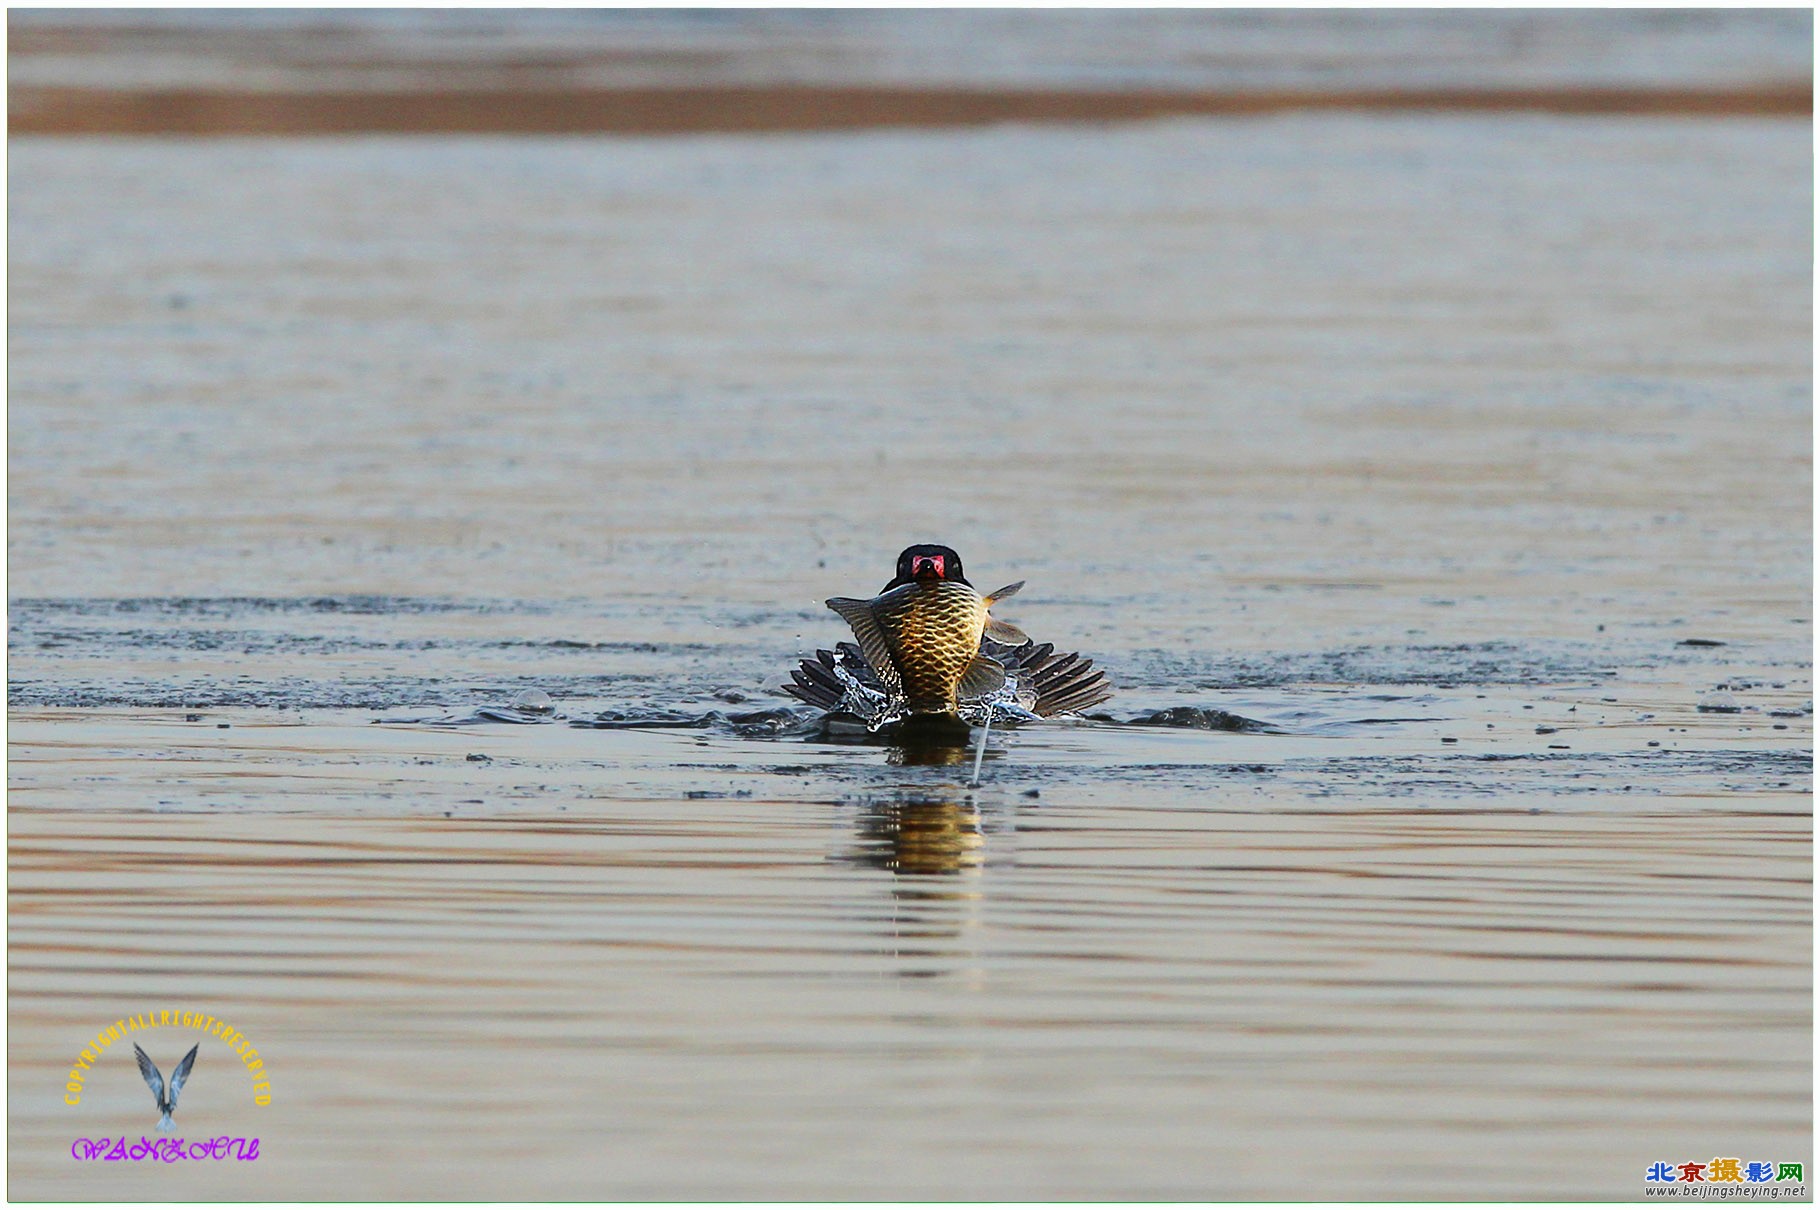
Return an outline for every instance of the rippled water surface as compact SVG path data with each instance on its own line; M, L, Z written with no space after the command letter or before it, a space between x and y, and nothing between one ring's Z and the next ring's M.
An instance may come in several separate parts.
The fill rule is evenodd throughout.
M1801 122L1309 117L1069 129L666 140L13 141L10 340L10 1168L12 1196L807 1198L1634 1197L1655 1160L1811 1160L1810 127ZM805 731L777 689L794 660L843 636L823 597L876 590L905 543L955 544L981 587L1027 579L1006 617L1105 666L1122 689L1101 718L993 733L980 789L966 788L968 752L829 742ZM151 1101L121 1043L64 1105L69 1066L105 1023L153 1008L198 1008L235 1024L269 1061L274 1101L254 1108L244 1072L209 1040L176 1116L191 1135L258 1134L259 1162L144 1166L71 1160L72 1139L151 1132ZM1231 712L1262 725L1242 733L1143 723L1171 707ZM547 691L563 717L519 726L475 713ZM570 726L602 716L688 723L659 730ZM147 1048L167 1069L188 1033L158 1030Z
M604 84L811 83L1146 88L1579 85L1712 84L1801 79L1812 74L1812 15L1797 9L1622 10L948 9L936 16L910 9L148 9L123 22L117 12L26 8L9 13L9 76L16 85L72 85L103 88L199 85L386 91L470 83L570 88Z

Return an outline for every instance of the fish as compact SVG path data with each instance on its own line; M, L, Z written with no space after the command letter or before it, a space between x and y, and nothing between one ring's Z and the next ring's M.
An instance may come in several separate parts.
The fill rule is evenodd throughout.
M1055 656L1053 644L1038 645L1016 625L990 616L993 606L1020 591L1023 580L982 596L966 578L959 555L950 547L923 543L900 553L894 578L872 599L833 597L825 603L848 623L858 644L843 644L802 662L785 691L812 705L837 710L849 689L841 674L843 670L911 715L957 715L963 708L1003 694L1011 677L1016 704L1041 717L1081 711L1113 696L1105 674L1076 652Z
M141 1075L151 1090L161 1116L157 1130L167 1132L175 1129L173 1115L179 1095L191 1071L199 1050L198 1042L179 1063L172 1073L168 1094L160 1071L141 1048L135 1043L134 1051Z

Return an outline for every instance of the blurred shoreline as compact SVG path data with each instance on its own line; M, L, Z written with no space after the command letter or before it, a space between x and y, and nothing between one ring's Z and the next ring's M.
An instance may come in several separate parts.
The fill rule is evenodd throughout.
M120 89L16 86L9 92L9 132L14 135L291 135L377 133L532 134L750 132L895 127L956 127L1011 122L1123 122L1175 116L1250 116L1292 111L1394 111L1535 112L1557 114L1812 118L1810 82L1732 87L1629 87L1302 89L1206 91L765 85L591 88L417 89L406 91L276 91L260 89Z
M11 134L290 135L345 133L537 134L738 132L1137 121L1172 116L1243 116L1299 111L1464 112L1741 117L1812 116L1812 15L1772 10L1684 11L818 10L14 10L8 14Z

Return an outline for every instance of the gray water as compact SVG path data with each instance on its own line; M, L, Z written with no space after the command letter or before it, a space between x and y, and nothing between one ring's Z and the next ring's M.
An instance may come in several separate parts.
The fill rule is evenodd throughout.
M1729 86L1805 80L1812 76L1812 13L1788 8L1683 10L1345 9L871 9L565 9L209 9L137 10L128 22L116 11L29 9L9 12L11 81L22 86L385 90L526 85L566 88L704 84L905 85L919 87L1142 89L1287 89Z
M1119 127L647 140L14 141L10 251L10 1170L13 1196L493 1197L1636 1197L1655 1160L1811 1160L1810 133L1800 122L1293 117ZM1027 579L1007 618L1104 666L1121 689L1102 719L995 732L976 792L957 751L830 743L795 731L777 687L795 659L845 636L821 599L876 590L902 545L949 541L982 587ZM142 1008L196 1007L234 1023L269 1059L275 1099L257 1108L234 1059L208 1040L177 1117L186 1132L261 1136L258 1163L147 1166L71 1160L71 1139L151 1131L150 1100L129 1058L110 1050L77 1107L62 1103L65 1073L98 1027ZM678 717L680 730L461 722L534 688L571 718ZM1230 711L1264 725L1246 734L1136 725L1167 707ZM168 1068L191 1035L165 1030L148 1047Z

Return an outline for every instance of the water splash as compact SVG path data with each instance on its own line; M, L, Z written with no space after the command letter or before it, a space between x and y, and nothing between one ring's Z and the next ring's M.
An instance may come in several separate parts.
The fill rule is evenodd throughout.
M843 687L843 696L832 713L852 715L861 721L869 732L875 733L910 716L907 701L901 693L882 690L869 683L872 674L862 663L843 651L835 654L833 670ZM1035 688L1020 681L1017 674L1008 672L1004 685L990 694L960 702L955 713L971 725L984 725L990 720L996 723L1040 721L1041 717L1031 709L1037 699Z

